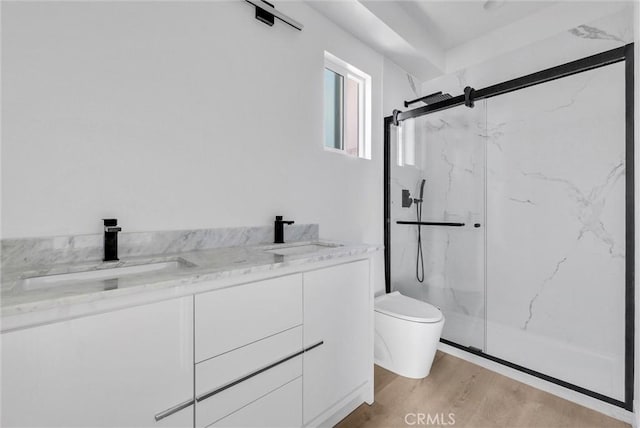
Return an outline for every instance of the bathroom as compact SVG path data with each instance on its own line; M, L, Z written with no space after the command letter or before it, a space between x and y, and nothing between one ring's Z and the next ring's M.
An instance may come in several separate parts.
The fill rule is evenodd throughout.
M636 264L634 147L639 127L636 123L640 6L637 1L312 1L1 1L1 164L0 426L298 426L395 427L419 425L483 427L640 426L638 292L633 279ZM384 362L382 347L401 349ZM403 310L416 304L413 324ZM404 341L419 338L409 351Z

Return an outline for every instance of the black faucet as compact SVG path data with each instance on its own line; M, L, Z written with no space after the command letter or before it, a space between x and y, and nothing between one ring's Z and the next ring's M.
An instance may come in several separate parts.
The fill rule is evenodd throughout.
M122 229L117 226L117 219L103 219L104 223L104 256L103 261L118 261L118 244L117 235Z
M284 243L284 224L288 224L289 225L294 223L294 221L287 221L283 220L283 216L276 216L274 227L275 234L274 239L274 243Z

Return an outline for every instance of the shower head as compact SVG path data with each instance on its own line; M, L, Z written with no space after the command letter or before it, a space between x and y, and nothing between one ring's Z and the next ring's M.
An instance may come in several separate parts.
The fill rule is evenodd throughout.
M427 97L421 101L428 105L433 104L452 98L452 96L448 93L442 93L440 92Z
M414 197L413 202L417 204L422 203L423 199L424 188L426 180L422 179L420 185L420 187L419 198L415 198Z
M404 106L407 107L418 102L422 102L428 105L434 104L451 98L453 97L448 93L442 93L442 90L413 100L408 101L404 101Z

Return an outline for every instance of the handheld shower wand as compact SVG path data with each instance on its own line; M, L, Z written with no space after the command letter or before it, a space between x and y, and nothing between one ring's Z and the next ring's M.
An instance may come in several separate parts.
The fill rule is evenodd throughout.
M424 187L425 185L426 180L422 178L421 182L419 196L419 198L415 198L413 199L413 203L417 204L422 202L423 200Z

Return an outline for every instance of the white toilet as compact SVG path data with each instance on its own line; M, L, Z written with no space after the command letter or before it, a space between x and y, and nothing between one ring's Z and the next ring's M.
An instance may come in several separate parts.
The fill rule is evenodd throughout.
M405 296L396 291L392 293L380 296L375 299L375 348L374 355L375 363L384 368L405 377L418 379L426 377L429 373L431 368L444 323L444 317L441 311L431 304Z

